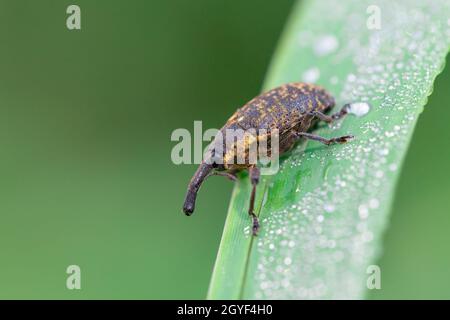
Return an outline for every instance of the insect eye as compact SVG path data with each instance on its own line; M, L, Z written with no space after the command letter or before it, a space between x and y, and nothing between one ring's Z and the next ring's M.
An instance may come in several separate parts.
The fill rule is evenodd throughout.
M221 165L221 161L220 157L216 156L215 155L212 159L212 166L215 168L219 167L220 163Z
M223 159L218 156L213 156L210 161L211 165L214 169L223 170L224 168L223 163Z

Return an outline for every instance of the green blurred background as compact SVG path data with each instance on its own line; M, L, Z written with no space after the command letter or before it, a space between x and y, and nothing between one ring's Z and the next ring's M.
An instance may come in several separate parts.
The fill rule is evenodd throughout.
M0 148L0 298L123 298L128 299L205 298L233 184L220 177L208 180L199 197L196 215L187 219L180 211L186 186L196 166L177 166L171 163L170 152L175 143L170 141L171 132L177 128L193 129L193 120L202 120L204 128L219 128L234 110L259 92L270 59L293 1L168 0L114 1L0 0ZM450 140L450 70L446 70L436 81L435 90L420 120L401 176L390 227L386 234L384 255L379 262L382 272L382 290L370 292L370 298L450 298L450 253L446 246L450 241L450 151L447 147ZM82 31L69 31L66 27L66 7L74 2L81 7ZM80 265L82 274L82 290L66 289L66 267L72 264Z

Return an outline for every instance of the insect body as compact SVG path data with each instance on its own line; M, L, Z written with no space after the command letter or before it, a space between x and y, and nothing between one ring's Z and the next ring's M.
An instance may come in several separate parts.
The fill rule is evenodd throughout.
M345 105L339 112L331 115L325 114L335 106L334 98L322 88L315 85L303 83L288 83L257 96L235 112L220 131L220 140L217 135L213 145L222 147L218 153L218 148L211 148L191 180L189 184L183 210L187 215L191 215L194 210L197 193L204 180L211 175L222 175L236 181L236 173L241 170L248 170L252 186L249 209L248 211L253 223L252 230L255 236L259 229L258 219L254 212L254 206L256 187L259 181L260 171L256 164L248 161L250 146L253 143L260 145L262 141L270 144L270 136L266 133L277 129L279 138L279 154L286 152L301 138L319 141L327 145L347 142L353 136L344 136L328 139L312 134L308 132L317 121L331 122L340 119L348 113L349 105ZM226 136L230 130L254 130L255 134L243 142L245 148L239 151L244 153L245 162L237 162L239 149L235 145L231 147L223 142L222 138Z

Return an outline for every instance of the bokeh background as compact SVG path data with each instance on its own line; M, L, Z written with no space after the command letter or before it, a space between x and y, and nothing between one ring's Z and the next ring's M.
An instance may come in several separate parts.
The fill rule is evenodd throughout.
M193 120L202 120L204 128L218 128L241 105L259 92L268 65L293 1L167 0L100 1L0 0L0 280L0 298L123 299L201 299L205 297L224 222L232 184L220 177L209 179L200 193L196 214L188 219L180 212L186 186L195 168L189 165L177 166L171 162L170 153L175 143L169 140L175 128L193 129ZM437 78L434 91L419 121L399 183L390 226L385 237L385 251L379 262L382 272L382 289L368 293L370 298L450 298L450 186L450 129L450 69ZM81 7L82 31L69 31L66 27L66 7L74 3ZM72 264L80 265L82 274L82 290L66 289L66 267Z

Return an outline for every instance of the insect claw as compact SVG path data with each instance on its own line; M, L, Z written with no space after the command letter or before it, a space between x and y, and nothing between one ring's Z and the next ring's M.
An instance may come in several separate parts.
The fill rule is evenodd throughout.
M348 135L346 136L340 137L338 141L338 143L342 144L354 139L354 136L352 135Z
M355 138L354 137L353 135L346 135L348 136L343 136L334 138L327 140L322 140L323 143L329 146L329 145L336 144L334 143L342 144L346 143L351 140Z

